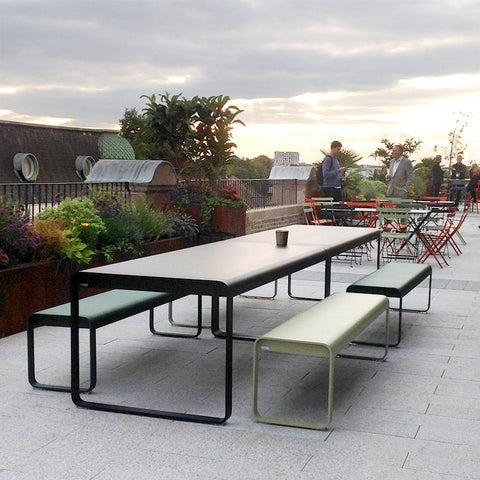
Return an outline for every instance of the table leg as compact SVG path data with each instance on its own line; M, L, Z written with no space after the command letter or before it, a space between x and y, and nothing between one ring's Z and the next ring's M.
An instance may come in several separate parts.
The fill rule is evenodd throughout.
M81 396L79 366L80 368L79 351L79 286L74 275L71 282L71 314L72 318L71 331L71 397L74 404L80 407L96 410L135 415L210 424L222 424L231 416L232 408L232 391L233 349L232 331L233 321L233 297L227 298L225 353L225 379L224 412L223 416L213 416L155 409L143 408L119 404L105 403L84 400Z

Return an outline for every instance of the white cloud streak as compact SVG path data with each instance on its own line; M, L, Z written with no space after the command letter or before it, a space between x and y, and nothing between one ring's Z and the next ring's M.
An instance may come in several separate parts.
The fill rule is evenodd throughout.
M459 111L472 112L466 133L471 159L480 158L480 142L473 133L479 129L480 7L477 1L463 0L336 0L297 1L275 0L176 0L146 0L142 2L103 0L0 0L0 119L30 121L64 122L69 125L103 128L116 125L127 107L141 110L145 105L140 96L166 92L206 96L222 94L230 96L233 102L245 110L241 117L248 126L234 128L237 153L242 156L272 155L275 150L299 150L303 161L315 161L320 148L324 148L334 138L341 138L344 144L366 156L386 137L396 140L412 137L424 140L423 154L431 156L433 146L446 142Z

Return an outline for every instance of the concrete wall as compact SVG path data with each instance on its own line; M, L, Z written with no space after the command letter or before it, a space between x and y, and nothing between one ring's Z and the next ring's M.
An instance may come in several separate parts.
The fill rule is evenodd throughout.
M263 209L247 211L246 226L246 233L248 234L294 224L305 224L302 205L291 205L287 206L271 207Z

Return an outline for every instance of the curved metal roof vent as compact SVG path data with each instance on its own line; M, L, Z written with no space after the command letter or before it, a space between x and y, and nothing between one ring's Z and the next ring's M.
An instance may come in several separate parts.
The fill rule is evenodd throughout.
M177 181L177 176L171 164L167 161L153 160L130 160L108 159L100 159L93 167L85 182L90 183L128 182L132 184L167 185L176 185Z
M90 156L77 156L75 162L75 166L76 172L82 181L87 178L96 162L94 158Z
M116 134L105 133L100 135L98 142L98 146L100 154L100 158L107 159L129 159L127 160L135 159L135 153L131 145L128 140Z
M13 161L14 171L18 178L22 181L35 182L39 172L39 163L37 159L34 154L28 153L18 153L14 155Z

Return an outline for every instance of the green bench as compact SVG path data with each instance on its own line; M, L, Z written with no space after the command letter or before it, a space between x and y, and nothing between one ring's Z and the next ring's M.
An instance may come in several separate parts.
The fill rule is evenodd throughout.
M428 265L403 262L390 262L352 284L346 290L347 292L385 295L390 298L399 298L399 307L391 309L399 312L398 319L398 333L396 342L388 346L393 347L398 346L401 340L402 326L402 312L417 312L424 313L429 310L431 302L432 274L432 267ZM403 309L403 298L417 286L429 277L428 298L428 304L426 309ZM374 343L362 342L368 345L379 345Z
M201 330L201 314L199 310L196 335L168 333L156 331L154 324L154 308L169 302L169 318L171 322L171 302L184 296L170 293L129 290L112 290L84 298L79 301L79 327L89 329L90 365L90 385L81 391L87 392L92 390L96 385L97 373L96 348L96 330L100 328L139 313L149 310L149 321L150 331L154 334L164 336L193 337L198 336ZM70 386L54 385L37 382L35 366L35 329L42 326L59 327L71 327L71 303L66 303L61 305L39 311L31 315L27 320L27 341L28 375L29 382L33 387L48 390L66 392L70 392Z
M348 293L335 293L305 311L298 314L257 339L254 345L253 372L253 414L256 420L265 423L316 429L328 429L331 422L333 409L334 361L336 356L373 360L382 360L386 357L388 350L388 321L389 301L385 296ZM266 350L271 352L328 358L329 366L327 402L327 416L326 421L314 421L310 422L262 415L259 411L258 404L259 362L261 350ZM383 313L385 313L385 337L384 352L382 356L352 355L340 354L340 351L353 342L360 333Z

